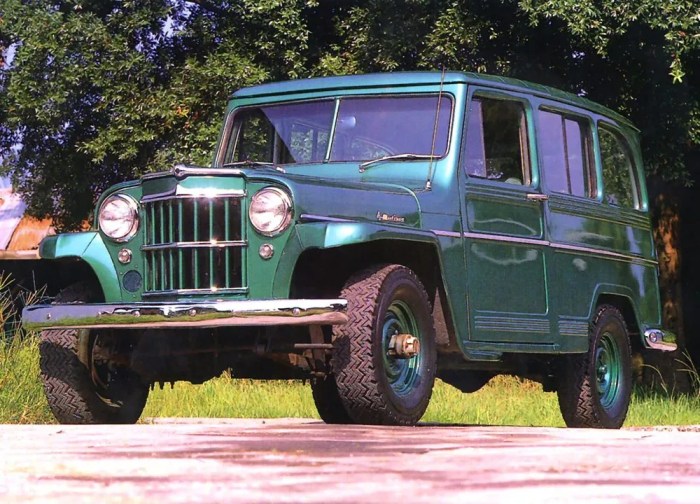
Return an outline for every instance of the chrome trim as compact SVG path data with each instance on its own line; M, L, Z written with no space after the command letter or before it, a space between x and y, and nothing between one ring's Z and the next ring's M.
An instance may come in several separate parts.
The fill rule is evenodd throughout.
M347 301L343 299L293 299L287 300L226 301L219 302L170 304L162 303L33 305L26 307L22 313L22 321L25 328L32 330L56 328L131 328L136 329L159 328L210 328L228 326L320 325L346 324L348 318L346 314Z
M440 236L455 238L460 238L463 236L462 233L458 232L445 231L437 230L431 230L435 235Z
M349 219L348 219L317 215L313 214L301 214L299 220L306 221L304 220L311 221L334 222L344 223L355 222Z
M557 243L552 243L551 246L556 249L576 252L580 252L589 254L606 256L615 259L634 262L638 262L654 266L658 265L657 260L649 259L638 256L623 254L602 249L597 249L572 245Z
M125 243L131 240L137 233L140 227L140 222L139 203L130 195L123 193L116 193L105 198L99 208L97 221L101 232L111 240L118 243ZM102 220L102 216L105 206L115 199L124 201L127 205L132 215L133 220L129 231L124 235L120 237L114 237L105 232Z
M181 186L177 186L175 190L145 196L141 198L141 203L151 203L153 202L186 199L206 198L210 199L222 197L237 198L243 198L248 194L243 190L215 190L196 192L179 192Z
M640 263L647 265L654 266L658 266L658 261L653 259L649 259L639 256L623 254L616 252L606 250L554 242L542 239L543 240L514 237L503 235L499 235L467 232L463 233L440 230L431 230L435 235L456 238L461 237L473 239L529 245L550 246L554 249L608 257L614 259Z
M534 239L514 237L503 235L497 235L467 232L462 234L465 238L481 240L503 242L528 245L546 246L551 245L549 241L542 239Z
M144 251L155 250L177 249L196 248L213 248L236 247L245 247L248 243L244 240L238 240L236 241L209 241L187 242L173 242L161 244L149 245L143 245L140 249Z
M192 188L186 188L180 185L177 185L175 191L175 198L186 197L205 197L209 198L216 197L244 197L246 193L245 190L237 189L221 189L209 188L205 189L199 188L194 189Z
M677 350L677 337L673 332L659 329L647 329L644 333L644 342L646 347L652 349L667 352L671 352Z
M201 296L206 294L215 296L233 294L247 294L249 291L247 287L236 287L224 288L208 287L206 288L174 289L151 291L145 291L142 295L143 298L153 298L179 296L187 296L196 295Z
M141 178L141 180L147 180L172 176L179 178L186 175L240 175L244 172L240 169L232 168L194 167L182 165L177 165L168 171L167 171L144 174Z
M528 193L525 198L529 201L543 202L548 200L549 198L550 197L546 194L538 193Z
M287 192L277 187L272 186L268 186L254 193L251 199L248 208L248 218L255 231L261 235L268 237L274 237L284 232L289 226L291 222L293 214L293 205L291 197ZM253 217L253 210L257 198L261 197L265 193L272 193L277 195L281 200L285 208L285 212L284 219L280 225L275 229L270 231L265 231L258 228Z

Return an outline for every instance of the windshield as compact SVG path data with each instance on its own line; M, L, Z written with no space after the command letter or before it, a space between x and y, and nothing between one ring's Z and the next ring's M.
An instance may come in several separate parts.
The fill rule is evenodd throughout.
M366 161L388 156L406 154L442 157L447 152L453 100L448 96L424 95L350 97L333 100L322 100L250 107L237 110L229 126L230 130L221 164L250 161L280 164L311 163L331 161Z

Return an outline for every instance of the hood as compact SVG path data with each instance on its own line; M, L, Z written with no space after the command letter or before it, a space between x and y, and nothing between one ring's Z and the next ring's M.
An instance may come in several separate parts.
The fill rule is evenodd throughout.
M245 191L249 196L266 185L282 186L290 192L294 207L294 213L296 221L325 220L343 220L391 223L414 227L420 225L420 207L416 191L398 183L368 179L319 177L307 173L284 173L272 168L206 168L177 166L172 171L146 175L142 179L143 197L147 199L166 195L187 194L215 195ZM356 164L353 171L357 170Z
M264 176L258 172L250 175L250 182L269 182L286 186L291 193L294 206L296 219L302 221L346 221L362 221L398 224L413 227L420 226L420 205L416 191L400 184L377 181L339 180L292 174Z

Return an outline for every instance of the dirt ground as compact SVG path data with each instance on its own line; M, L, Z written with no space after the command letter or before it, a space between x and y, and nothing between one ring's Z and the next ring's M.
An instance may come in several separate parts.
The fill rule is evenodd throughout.
M102 503L281 502L320 503L507 502L700 502L700 432L695 428L606 431L544 428L421 425L415 428L351 426L329 426L313 420L198 420L194 419L125 426L0 425L0 502Z

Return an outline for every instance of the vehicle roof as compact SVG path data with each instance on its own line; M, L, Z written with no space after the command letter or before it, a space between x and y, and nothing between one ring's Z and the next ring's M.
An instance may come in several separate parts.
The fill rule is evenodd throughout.
M436 72L395 72L325 77L302 79L262 84L240 89L233 94L232 98L251 98L275 95L309 92L317 92L347 89L395 88L421 85L458 84L479 84L501 89L528 93L581 107L611 118L636 130L627 118L602 105L577 95L555 88L514 78L468 72L447 72L443 73Z

